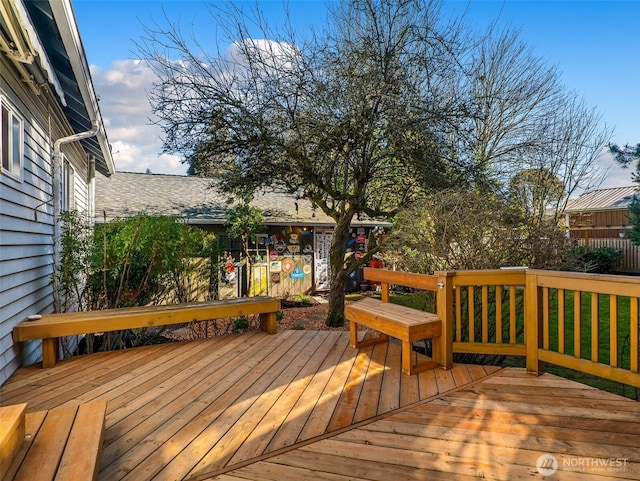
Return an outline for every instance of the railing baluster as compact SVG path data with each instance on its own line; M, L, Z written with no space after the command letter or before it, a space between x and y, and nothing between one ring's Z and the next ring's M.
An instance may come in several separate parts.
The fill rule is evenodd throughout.
M550 317L549 313L550 309L549 300L549 288L543 288L542 291L542 339L542 345L543 349L547 350L549 349L550 327Z
M462 342L462 316L461 293L461 289L459 286L455 291L456 314L455 319L456 317L456 342Z
M509 321L510 325L510 334L509 336L511 345L516 343L517 325L516 297L516 286L512 284L509 288L510 300L510 317Z
M614 367L618 367L618 299L616 295L610 295L609 309L610 317L610 366Z
M591 295L591 362L599 362L599 296L597 292L592 292Z
M582 354L581 343L581 316L582 318L581 291L574 291L574 357L580 358Z
M503 308L502 301L502 297L503 287L504 286L500 285L495 286L496 322L496 343L501 344L503 341L503 331L502 308Z
M558 352L564 355L565 351L565 289L557 289L558 309Z
M488 316L488 286L483 284L482 289L482 342L487 343L489 339Z
M468 303L469 325L469 342L475 342L475 311L474 290L474 286L472 285L467 286L468 296Z
M639 303L639 297L632 297L630 301L630 370L633 372L639 372L639 325L640 321L638 317L639 309L638 307Z

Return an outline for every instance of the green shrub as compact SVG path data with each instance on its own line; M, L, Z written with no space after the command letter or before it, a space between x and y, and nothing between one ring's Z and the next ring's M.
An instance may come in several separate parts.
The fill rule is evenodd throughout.
M301 293L295 296L294 301L300 305L304 307L311 306L311 300L310 296Z
M250 325L249 320L245 317L240 317L234 321L233 330L235 332L243 332L249 330Z
M594 248L581 246L579 247L571 248L567 250L568 258L568 265L567 270L571 270L583 272L606 273L614 271L617 262L622 258L623 254L621 250L610 247L600 247Z
M67 211L60 214L61 232L57 241L61 247L61 255L57 258L53 276L56 307L57 312L73 310L93 310L157 304L175 299L178 303L191 301L190 279L196 276L200 279L209 281L209 292L216 290L218 270L217 242L214 236L172 217L141 215L126 219L117 219L104 224L92 225L76 211ZM135 332L119 332L102 337L101 351L147 342L145 336ZM201 260L197 265L193 261L195 257ZM93 349L93 343L88 343L87 349Z

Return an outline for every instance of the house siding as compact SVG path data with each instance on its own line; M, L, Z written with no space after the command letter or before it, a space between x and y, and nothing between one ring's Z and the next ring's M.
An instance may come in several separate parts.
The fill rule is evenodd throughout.
M628 207L623 209L597 211L580 213L569 213L570 224L572 237L587 238L613 238L618 237L620 233L631 229Z
M51 280L54 268L54 246L53 181L51 155L53 139L72 133L54 98L47 91L35 96L16 75L11 64L7 63L4 56L0 56L0 93L24 119L22 177L18 179L5 173L0 175L0 385L21 365L37 362L41 356L41 342L14 344L10 335L14 326L30 314L54 312L53 286ZM64 152L76 169L76 203L84 209L89 208L89 187L87 183L87 164L83 151L76 146L70 145Z

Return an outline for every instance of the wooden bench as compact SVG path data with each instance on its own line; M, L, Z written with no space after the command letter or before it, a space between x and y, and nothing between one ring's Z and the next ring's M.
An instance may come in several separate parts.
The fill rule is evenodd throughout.
M2 463L0 473L4 481L95 481L98 476L105 426L107 400L97 400L84 404L60 407L52 410L25 414L26 404L0 408L0 425L12 425L11 431L6 431L4 438L13 438L9 446L2 443Z
M277 313L281 307L280 300L265 296L260 297L244 298L184 304L150 306L77 312L58 313L42 315L38 320L24 320L13 328L13 341L17 342L42 339L43 367L53 367L57 362L59 350L59 338L66 336L159 326L258 314L260 315L260 329L273 335L277 330Z
M422 311L400 305L389 303L388 287L390 283L421 287L431 289L438 289L431 276L421 276L426 279L416 278L417 274L399 273L377 269L365 268L365 279L381 282L382 290L382 301L367 297L345 307L345 317L350 323L350 338L352 347L360 347L374 343L388 342L390 336L399 339L402 344L402 368L403 372L410 375L440 366L438 360L440 355L439 350L442 331L442 322L436 314ZM413 342L432 338L433 354L432 360L419 362L418 354L413 352ZM369 327L381 333L377 338L362 341L358 340L358 325ZM418 359L416 363L412 362L414 357Z

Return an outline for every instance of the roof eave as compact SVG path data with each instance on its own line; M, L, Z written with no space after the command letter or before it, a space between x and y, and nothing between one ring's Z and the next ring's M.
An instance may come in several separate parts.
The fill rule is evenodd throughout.
M115 166L100 110L98 104L98 100L94 90L89 67L86 58L72 6L69 0L54 0L49 2L52 13L60 34L80 92L91 124L96 124L100 127L96 135L104 159L97 159L103 162L103 168L109 175L115 173Z

